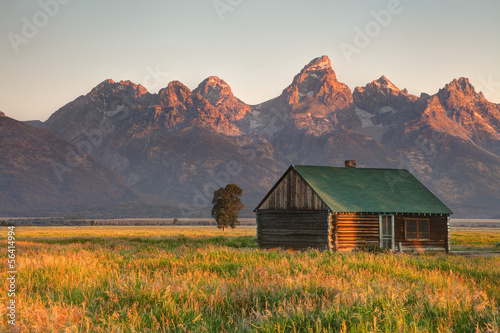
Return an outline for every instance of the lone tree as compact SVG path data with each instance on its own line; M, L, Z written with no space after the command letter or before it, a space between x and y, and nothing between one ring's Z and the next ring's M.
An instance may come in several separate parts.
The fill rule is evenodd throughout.
M216 220L218 228L222 228L224 232L227 227L235 228L238 223L239 225L238 217L239 211L243 209L244 205L241 201L242 189L234 184L228 184L225 188L221 188L214 192L214 196L212 202L214 205L211 213L212 217Z

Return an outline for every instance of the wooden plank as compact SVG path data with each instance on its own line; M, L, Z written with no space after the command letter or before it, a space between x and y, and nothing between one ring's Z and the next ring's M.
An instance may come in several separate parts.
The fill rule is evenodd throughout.
M340 250L353 249L368 244L378 243L379 237L379 216L374 214L337 214L337 226L336 235L337 249Z
M266 208L274 209L276 209L276 193L277 192L273 191L267 200L268 204ZM261 208L263 208L266 209L263 207Z
M257 234L259 247L264 248L280 247L301 249L310 247L321 249L328 249L328 211L309 211L305 210L301 211L287 209L282 211L264 210L257 211L258 226L258 230Z
M311 188L301 177L296 171L292 169L281 180L273 189L266 199L262 204L259 209L260 210L276 209L277 210L291 209L296 210L327 210L328 208L324 202L317 196Z

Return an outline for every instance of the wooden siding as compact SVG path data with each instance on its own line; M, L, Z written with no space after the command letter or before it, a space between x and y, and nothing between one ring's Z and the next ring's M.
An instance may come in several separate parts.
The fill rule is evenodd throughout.
M315 248L324 250L328 249L328 211L316 211L284 210L280 211L270 210L258 210L257 215L257 240L259 248L273 248L277 247L295 249Z
M379 214L338 214L331 214L330 224L331 223L330 229L331 233L330 238L330 247L338 251L349 251L364 245L379 245Z
M425 215L418 214L416 215L395 215L395 245L397 249L400 241L403 249L404 250L415 250L420 251L431 250L448 252L449 246L449 237L448 220L447 216ZM404 219L422 219L429 220L429 240L405 240L405 230Z
M394 241L396 251L400 242L403 250L430 251L428 250L449 252L449 224L447 216L412 214L404 215L394 214ZM349 251L364 245L380 245L379 227L379 214L340 214L331 213L330 219L329 245L332 250L343 251ZM425 219L429 220L429 240L405 240L404 219Z
M276 186L263 203L260 205L259 210L306 210L321 211L328 210L328 208L322 200L302 178L295 170L291 169Z

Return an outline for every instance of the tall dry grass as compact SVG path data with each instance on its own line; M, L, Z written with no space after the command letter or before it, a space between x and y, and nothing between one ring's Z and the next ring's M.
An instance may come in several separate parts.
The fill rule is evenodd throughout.
M213 227L48 227L17 228L18 245L18 328L20 332L330 332L472 332L476 331L497 332L500 325L500 257L472 258L441 255L379 254L357 252L344 254L311 250L302 252L256 249L255 228L247 227L224 233ZM7 331L8 326L4 319L0 324L0 331ZM6 262L6 249L1 253L2 261ZM5 307L1 307L0 314L5 318ZM5 293L1 293L3 304L7 299ZM0 277L5 282L5 272Z

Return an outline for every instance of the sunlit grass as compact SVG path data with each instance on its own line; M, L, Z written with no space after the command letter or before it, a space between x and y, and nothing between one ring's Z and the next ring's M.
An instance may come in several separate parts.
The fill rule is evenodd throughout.
M500 242L500 230L496 229L487 230L485 231L484 229L480 232L468 229L464 231L458 231L452 232L451 243L452 245L469 246L489 247L494 246Z
M41 332L273 332L387 332L449 332L498 331L500 324L500 257L468 258L462 256L354 253L338 253L314 251L294 252L278 250L257 250L255 238L255 227L242 227L224 232L214 227L157 226L141 227L104 227L42 227L16 228L18 252L18 323L20 331ZM452 233L454 245L467 244L490 238L485 235ZM0 331L6 331L6 320L0 322ZM5 229L1 247L6 249ZM5 249L0 256L5 263L7 253ZM4 319L6 309L2 306L0 313ZM7 302L6 294L2 292L2 303ZM4 282L6 277L3 271L0 277Z
M89 237L132 237L136 236L145 237L174 236L184 235L191 237L203 237L222 236L226 237L237 236L254 236L256 233L256 226L239 226L233 230L229 228L224 231L213 226L116 226L68 227L19 227L15 229L19 232L20 237L26 237L30 238L37 237Z

